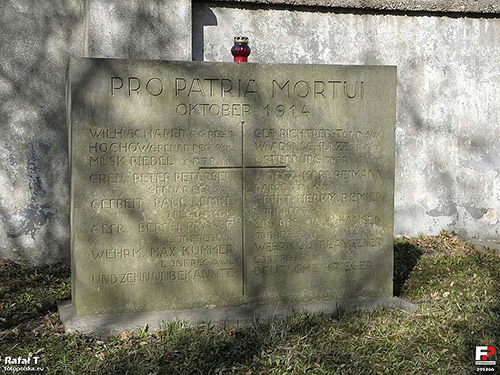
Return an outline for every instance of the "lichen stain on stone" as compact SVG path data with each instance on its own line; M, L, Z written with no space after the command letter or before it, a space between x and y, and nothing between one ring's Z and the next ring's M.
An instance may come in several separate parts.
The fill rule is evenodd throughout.
M19 217L17 228L9 230L6 235L10 238L16 238L22 235L30 235L33 239L37 231L54 215L49 209L49 205L42 203L42 198L48 194L44 188L40 173L40 158L37 153L35 147L34 142L29 142L29 151L27 163L27 170L28 184L31 194L30 201L27 207L20 210L16 211L15 216ZM3 217L4 223L7 219Z
M27 171L29 183L29 188L33 197L39 195L43 197L47 195L47 194L43 186L40 174L40 170L39 166L40 162L40 158L36 152L35 147L33 142L28 143L30 147L29 151Z

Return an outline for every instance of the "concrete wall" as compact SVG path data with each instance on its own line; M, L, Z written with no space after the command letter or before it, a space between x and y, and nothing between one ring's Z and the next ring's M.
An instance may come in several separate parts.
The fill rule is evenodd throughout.
M64 260L69 257L68 246L69 197L67 147L67 136L65 120L65 85L64 76L69 53L79 53L72 48L82 47L79 41L82 9L80 1L41 1L14 0L0 2L0 117L1 121L0 152L0 256L27 262L38 262Z
M89 57L102 57L140 59L191 60L191 0L84 0L85 10L83 14L84 24L83 36L84 40L84 56Z
M196 4L193 10L194 38L193 57L210 61L231 61L229 50L232 35L248 35L253 50L249 62L398 65L398 91L395 214L395 231L397 235L412 235L437 233L443 229L456 231L468 236L500 238L500 63L500 18L457 17L417 14L411 16L379 13L365 14L334 11L323 8L275 8L249 4L239 5L217 2Z
M248 4L177 0L5 0L0 3L0 117L2 133L0 139L0 257L30 263L47 263L69 260L69 197L67 143L65 116L65 72L69 56L139 58L219 61L229 61L233 35L244 34L250 37L253 51L249 61L344 64L396 64L399 69L396 190L396 234L436 233L442 229L455 230L471 236L500 238L500 124L499 119L500 99L500 22L497 0L474 1L428 0L422 1L334 0L247 0ZM386 9L410 11L405 16Z
M191 60L191 2L187 0L124 1L117 0L5 0L0 2L0 117L2 134L0 140L0 257L27 263L49 263L69 260L69 187L67 139L65 116L65 77L69 56Z

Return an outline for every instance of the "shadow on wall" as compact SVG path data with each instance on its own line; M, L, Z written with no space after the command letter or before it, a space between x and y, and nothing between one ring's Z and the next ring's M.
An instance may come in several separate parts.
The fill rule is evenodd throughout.
M166 15L164 8L163 1L149 2L125 2L116 7L115 1L86 1L86 11L89 24L86 57L102 57L140 59L173 59L179 53L178 49L180 40L176 36L176 29L173 22ZM183 19L175 21L182 23Z
M466 59L457 65L456 59L440 52L444 48L443 37L458 44L467 41L481 41L481 33L475 27L480 24L489 25L485 20L453 20L449 17L459 17L459 13L441 18L432 13L405 14L387 11L389 17L379 17L384 12L347 11L290 6L284 7L227 3L215 4L195 2L193 6L193 59L224 60L229 54L229 46L219 45L229 32L244 29L249 30L257 36L251 43L252 48L257 45L249 59L254 62L258 55L261 62L279 62L279 51L287 56L287 62L300 62L300 54L311 56L311 62L354 64L384 64L397 65L399 74L398 99L396 186L396 234L413 236L422 233L436 233L443 229L481 237L499 238L498 214L499 198L495 193L495 172L500 170L499 146L493 141L498 133L491 124L498 123L494 92L486 90L475 95L469 94L464 85L472 87L495 72L494 65ZM292 41L284 45L278 38L271 38L260 21L264 19L269 22L285 19L294 11L297 16L294 22L308 20L312 9L319 12L318 21L325 17L341 21L354 21L353 14L357 16L356 26L357 36L355 40L347 35L332 32L319 44L320 50L331 50L326 57L312 52L314 47L319 45L314 31L285 22L273 26L282 36L289 32ZM425 48L415 42L426 37L430 44ZM353 43L348 54L341 55L349 40ZM405 26L414 28L416 35L409 35ZM238 10L245 11L246 18L238 18ZM428 24L436 27L426 31L422 25ZM485 42L484 47L488 49L495 43ZM466 57L469 53L460 52L459 56ZM267 55L261 53L266 48ZM467 18L476 16L468 14Z
M65 120L65 89L64 74L74 35L72 30L77 30L80 20L80 5L75 2L60 2L49 7L42 3L34 5L25 1L13 2L3 2L0 6L0 23L2 30L0 49L0 99L0 115L3 119L0 146L0 159L2 166L0 173L0 221L3 227L0 240L0 257L26 263L50 263L69 260L69 190L67 162L67 134Z

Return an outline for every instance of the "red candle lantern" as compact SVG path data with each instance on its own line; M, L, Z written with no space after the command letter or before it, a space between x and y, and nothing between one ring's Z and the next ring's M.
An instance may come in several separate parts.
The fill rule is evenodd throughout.
M247 59L250 54L251 50L248 44L249 38L243 36L239 36L234 38L234 44L232 48L231 47L231 52L234 57L234 62L247 62Z

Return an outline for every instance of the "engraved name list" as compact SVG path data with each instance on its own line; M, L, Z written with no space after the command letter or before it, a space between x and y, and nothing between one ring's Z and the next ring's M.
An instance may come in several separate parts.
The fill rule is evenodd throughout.
M68 119L70 127L73 304L78 315L194 308L209 306L233 306L243 304L386 297L392 297L392 260L396 71L394 67L244 64L78 59L70 62L68 93Z

